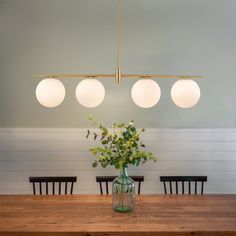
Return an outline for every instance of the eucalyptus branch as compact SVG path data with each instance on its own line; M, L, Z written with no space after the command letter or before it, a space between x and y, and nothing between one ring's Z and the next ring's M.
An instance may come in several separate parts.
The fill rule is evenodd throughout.
M92 166L95 167L100 163L103 168L107 167L109 165L115 166L115 168L119 168L126 167L129 165L134 165L138 166L140 163L144 163L150 160L156 162L157 158L150 152L147 152L139 149L145 148L145 146L140 140L140 134L146 130L144 129L137 131L134 121L132 120L128 123L114 123L112 126L113 132L109 133L107 128L105 126L94 120L92 116L90 116L89 119L92 123L92 125L98 127L101 131L92 133L88 129L86 137L88 139L91 135L95 141L99 136L101 145L90 149L91 153L97 157Z

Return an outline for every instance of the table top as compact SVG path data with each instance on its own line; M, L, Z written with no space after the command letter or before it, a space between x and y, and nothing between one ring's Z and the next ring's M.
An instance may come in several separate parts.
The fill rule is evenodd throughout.
M27 235L36 236L43 235L52 236L56 235L97 236L113 236L123 235L125 236L170 235L236 235L236 195L144 195L136 196L135 211L128 213L122 213L114 212L111 208L111 196L107 195L70 195L48 196L16 195L0 195L0 235L5 236L12 235L22 236Z

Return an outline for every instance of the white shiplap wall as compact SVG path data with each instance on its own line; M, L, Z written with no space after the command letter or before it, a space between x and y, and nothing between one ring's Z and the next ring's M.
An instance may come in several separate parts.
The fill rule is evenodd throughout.
M32 194L32 187L28 181L28 176L69 175L73 175L78 176L78 182L75 188L75 193L99 193L99 188L95 180L95 175L113 175L118 173L112 168L103 169L99 167L95 169L91 167L94 157L87 150L95 145L94 141L85 139L86 133L86 129L62 129L2 128L0 131L0 194ZM145 176L145 181L142 187L142 193L163 193L163 187L159 180L160 175L208 175L208 182L205 186L205 193L236 193L236 129L149 129L142 135L142 140L146 145L146 149L155 153L159 158L159 164L148 163L137 168L129 167L129 175L135 175L136 174Z

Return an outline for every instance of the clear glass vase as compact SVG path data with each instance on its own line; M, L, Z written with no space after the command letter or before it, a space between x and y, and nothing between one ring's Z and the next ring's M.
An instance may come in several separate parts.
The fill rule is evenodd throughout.
M127 173L127 168L121 168L120 173L120 174L117 178L116 177L112 183L112 201L113 209L114 211L123 212L129 212L133 210L134 209L135 199L135 184L132 178L129 177Z

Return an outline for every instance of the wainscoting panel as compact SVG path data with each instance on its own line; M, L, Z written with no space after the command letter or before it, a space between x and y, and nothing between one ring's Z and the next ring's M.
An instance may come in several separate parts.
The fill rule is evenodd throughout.
M78 177L78 182L75 186L75 193L81 194L88 193L99 193L99 187L95 180L95 175L115 175L119 172L112 167L104 169L100 167L95 169L91 167L93 161L95 157L91 155L88 149L98 144L91 139L86 141L86 129L55 129L13 128L2 128L0 131L0 194L32 194L32 187L28 180L28 176L54 176L73 175ZM236 193L236 129L147 129L142 136L142 140L146 145L146 150L153 151L158 158L158 163L147 163L135 168L130 166L129 171L129 175L145 175L145 181L142 185L141 193L163 193L163 187L159 180L159 175L208 175L208 181L205 186L205 193Z

